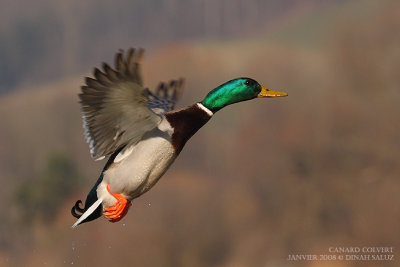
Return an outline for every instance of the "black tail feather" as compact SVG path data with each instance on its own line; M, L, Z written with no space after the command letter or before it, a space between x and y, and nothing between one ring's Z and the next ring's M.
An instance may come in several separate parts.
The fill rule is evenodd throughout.
M85 211L84 209L80 207L80 204L82 204L82 201L80 200L78 200L72 208L71 211L71 213L74 217L79 219ZM78 214L79 213L81 214Z

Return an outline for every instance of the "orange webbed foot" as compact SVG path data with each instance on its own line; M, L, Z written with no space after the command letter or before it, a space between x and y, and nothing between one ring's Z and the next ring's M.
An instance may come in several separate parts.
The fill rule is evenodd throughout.
M121 220L127 213L131 205L131 202L128 202L127 199L120 194L111 192L109 184L106 187L107 191L117 199L116 203L112 206L108 207L104 209L106 211L102 214L110 221L113 222L117 222Z

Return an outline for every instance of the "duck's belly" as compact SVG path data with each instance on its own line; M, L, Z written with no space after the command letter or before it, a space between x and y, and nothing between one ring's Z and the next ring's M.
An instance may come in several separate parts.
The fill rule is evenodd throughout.
M115 199L105 189L105 187L108 183L112 192L123 194L129 201L139 196L149 190L159 179L165 172L173 162L176 157L175 151L171 144L167 139L160 137L152 137L141 141L131 148L132 152L124 159L119 162L113 163L108 170L105 171L103 180L98 189L98 197L102 197L104 206L109 206L114 205Z

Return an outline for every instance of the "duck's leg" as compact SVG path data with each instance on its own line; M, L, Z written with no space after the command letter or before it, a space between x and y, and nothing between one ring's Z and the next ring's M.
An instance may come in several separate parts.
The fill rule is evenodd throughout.
M127 213L131 205L131 202L126 199L125 197L120 194L111 192L109 184L107 184L106 188L109 193L117 199L116 203L112 206L108 207L104 209L106 211L102 214L112 222L117 222L121 220Z

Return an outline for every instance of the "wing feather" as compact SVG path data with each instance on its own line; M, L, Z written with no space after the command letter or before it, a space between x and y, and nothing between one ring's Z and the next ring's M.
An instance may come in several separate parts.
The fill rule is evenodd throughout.
M147 103L147 106L156 113L161 115L174 109L177 102L180 98L182 94L183 89L184 79L180 78L179 80L172 80L168 83L161 82L156 89L156 93L152 93L150 90L146 89L149 96L149 99Z
M123 51L119 51L115 58L115 70L111 68L108 64L103 63L103 72L96 67L93 72L94 78L87 77L85 80L86 85L81 87L80 99L85 136L89 144L92 157L99 158L110 155L116 150L124 145L137 143L145 133L157 126L161 120L161 117L154 113L147 105L149 98L148 90L144 90L142 86L142 79L140 73L141 62L143 55L143 50L139 49L136 53L134 49L129 49L126 60L125 61Z

